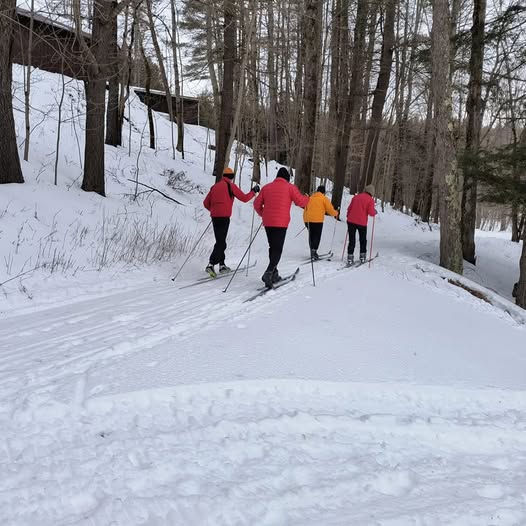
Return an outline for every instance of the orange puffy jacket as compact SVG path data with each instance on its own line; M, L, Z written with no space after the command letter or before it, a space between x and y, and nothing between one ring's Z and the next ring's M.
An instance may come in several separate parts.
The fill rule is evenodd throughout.
M303 217L304 223L323 223L325 214L335 217L339 214L333 207L328 198L322 192L315 192L311 196L308 204L304 211Z

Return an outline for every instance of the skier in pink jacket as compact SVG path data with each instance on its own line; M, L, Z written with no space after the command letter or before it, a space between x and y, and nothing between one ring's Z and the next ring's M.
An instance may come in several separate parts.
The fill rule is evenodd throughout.
M360 247L360 262L365 264L367 253L367 225L369 216L374 216L377 214L373 197L375 190L373 184L365 186L365 191L354 196L349 205L347 212L347 222L349 239L347 263L351 266L354 262L354 253L356 241L356 233L358 230Z

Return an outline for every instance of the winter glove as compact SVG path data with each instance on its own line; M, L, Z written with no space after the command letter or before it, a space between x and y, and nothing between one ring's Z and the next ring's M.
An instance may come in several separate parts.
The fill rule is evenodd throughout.
M257 183L252 189L256 194L260 192L260 187Z

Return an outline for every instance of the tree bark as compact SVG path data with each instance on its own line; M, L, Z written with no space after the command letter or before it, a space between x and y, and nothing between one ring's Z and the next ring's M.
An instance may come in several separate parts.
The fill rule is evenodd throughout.
M358 0L352 52L350 83L347 90L347 83L342 79L340 96L343 95L341 102L344 109L339 114L335 151L334 170L334 185L332 199L332 203L335 208L340 208L346 178L349 148L353 123L356 119L360 109L359 103L363 93L364 56L368 8L368 0ZM349 2L343 1L341 6L348 10ZM342 71L342 75L347 76L347 71ZM348 53L348 49L344 48L343 53Z
M278 141L277 127L278 117L278 93L276 63L276 54L274 48L276 44L274 34L275 34L274 9L273 3L269 1L267 11L267 28L268 44L267 59L268 89L269 105L268 112L269 116L268 123L268 157L271 159L277 159Z
M216 147L213 174L218 182L222 177L223 171L229 161L226 157L226 152L232 130L231 130L233 114L234 67L236 58L236 30L235 7L234 0L224 0L224 31L223 80L221 98L221 108L219 122L219 126L216 132Z
M395 34L394 29L397 0L386 0L385 5L384 31L380 63L380 69L376 87L374 94L372 106L370 123L365 151L365 168L362 175L361 190L365 185L372 184L376 159L376 154L381 127L383 112L391 73L393 50L395 42Z
M461 181L460 172L457 165L454 147L452 115L451 84L450 72L451 64L451 30L449 4L443 0L433 0L432 57L432 67L434 76L435 136L435 154L434 167L440 179L440 265L454 272L462 274L463 264L460 221L461 217Z
M17 146L12 101L12 54L13 22L15 14L16 0L0 0L0 34L3 42L0 48L0 135L0 179L0 183L24 183Z
M174 117L173 103L170 88L163 57L159 43L155 26L153 15L152 0L146 0L147 13L150 31L152 38L152 43L155 51L161 77L161 78L165 92L166 101L167 103L171 127L172 158L175 159L175 149L173 129Z
M31 0L30 9L30 21L29 28L26 70L24 89L25 111L25 130L24 153L23 160L28 161L29 160L30 138L31 133L30 118L30 103L31 83L32 61L32 53L34 29L34 0Z
M421 175L418 180L412 209L414 213L419 214L423 222L429 222L431 213L433 194L433 185L434 173L433 166L434 136L434 129L432 125L433 119L433 98L432 87L433 79L431 77L427 105L426 119L424 126L424 141L425 151L424 168Z
M112 16L110 20L111 32L111 43L110 47L107 51L107 56L109 83L109 89L107 105L106 120L106 133L105 144L113 146L120 146L122 141L121 132L119 125L119 103L120 81L120 73L119 50L117 41L118 37L117 26L117 16Z
M322 3L318 0L305 0L305 13L303 19L303 40L305 47L303 111L301 118L301 136L299 148L299 157L297 165L296 184L303 193L311 192L312 172L318 101L318 86L320 70L321 31Z
M155 129L151 100L151 67L146 55L143 44L142 40L141 38L140 47L141 53L143 60L145 72L145 102L147 107L147 111L149 128L149 147L155 151L156 146L155 135Z
M178 133L176 149L182 154L182 158L184 159L184 128L183 101L181 91L181 85L179 68L178 63L177 40L177 18L175 4L175 0L170 0L172 25L172 49L174 65L174 88L176 100L176 116Z
M468 88L468 96L466 109L467 113L466 146L466 151L475 155L479 148L482 123L482 84L486 5L486 0L474 0L473 23L471 30L472 40L470 62L470 78ZM464 173L464 180L462 200L462 235L463 255L464 259L472 264L476 264L475 242L477 192L477 175L472 169Z
M105 105L106 83L108 77L107 66L107 53L112 44L112 18L116 16L115 10L117 3L111 0L95 0L93 7L92 34L91 45L88 51L88 79L85 84L87 109L86 110L85 155L84 173L81 187L84 191L95 192L105 197ZM77 3L77 33L80 34L82 30L80 19L80 7Z

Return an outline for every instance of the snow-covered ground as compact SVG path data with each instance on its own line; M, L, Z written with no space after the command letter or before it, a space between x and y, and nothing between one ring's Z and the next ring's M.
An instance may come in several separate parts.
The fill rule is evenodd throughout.
M77 146L71 118L83 98L75 89L60 164L58 187L52 184L55 77L42 74L33 105L47 115L42 125L34 129L31 163L24 163L25 184L0 188L0 283L36 266L45 266L0 286L0 524L22 526L193 525L525 525L526 516L526 314L508 301L517 276L520 247L497 234L477 236L478 265L467 270L461 283L484 293L491 304L446 281L454 276L437 267L438 232L388 208L376 219L374 249L381 255L369 266L339 271L346 225L327 218L320 251L335 250L336 259L315 264L315 288L309 264L303 265L295 282L252 302L243 303L260 286L268 252L263 232L257 236L251 256L257 267L236 277L225 293L226 279L181 289L202 275L213 240L208 234L174 283L171 279L208 223L199 188L186 193L168 189L163 170L185 171L189 182L209 188L211 163L203 170L206 130L187 126L187 159L171 160L166 119L157 115L157 129L165 136L158 153L144 148L136 161L146 116L138 100L132 100L132 156L125 149L108 149L108 198L81 193ZM247 247L252 221L251 205L235 204L226 262L236 265ZM285 275L306 257L306 237L299 208L294 210L280 270ZM186 206L178 206L156 194L130 199L137 164L140 180L164 190ZM146 249L135 259L125 249L130 240ZM154 236L168 225L177 229L168 242ZM162 241L166 246L157 259L151 254ZM250 186L246 161L241 186ZM269 164L269 181L277 166Z

